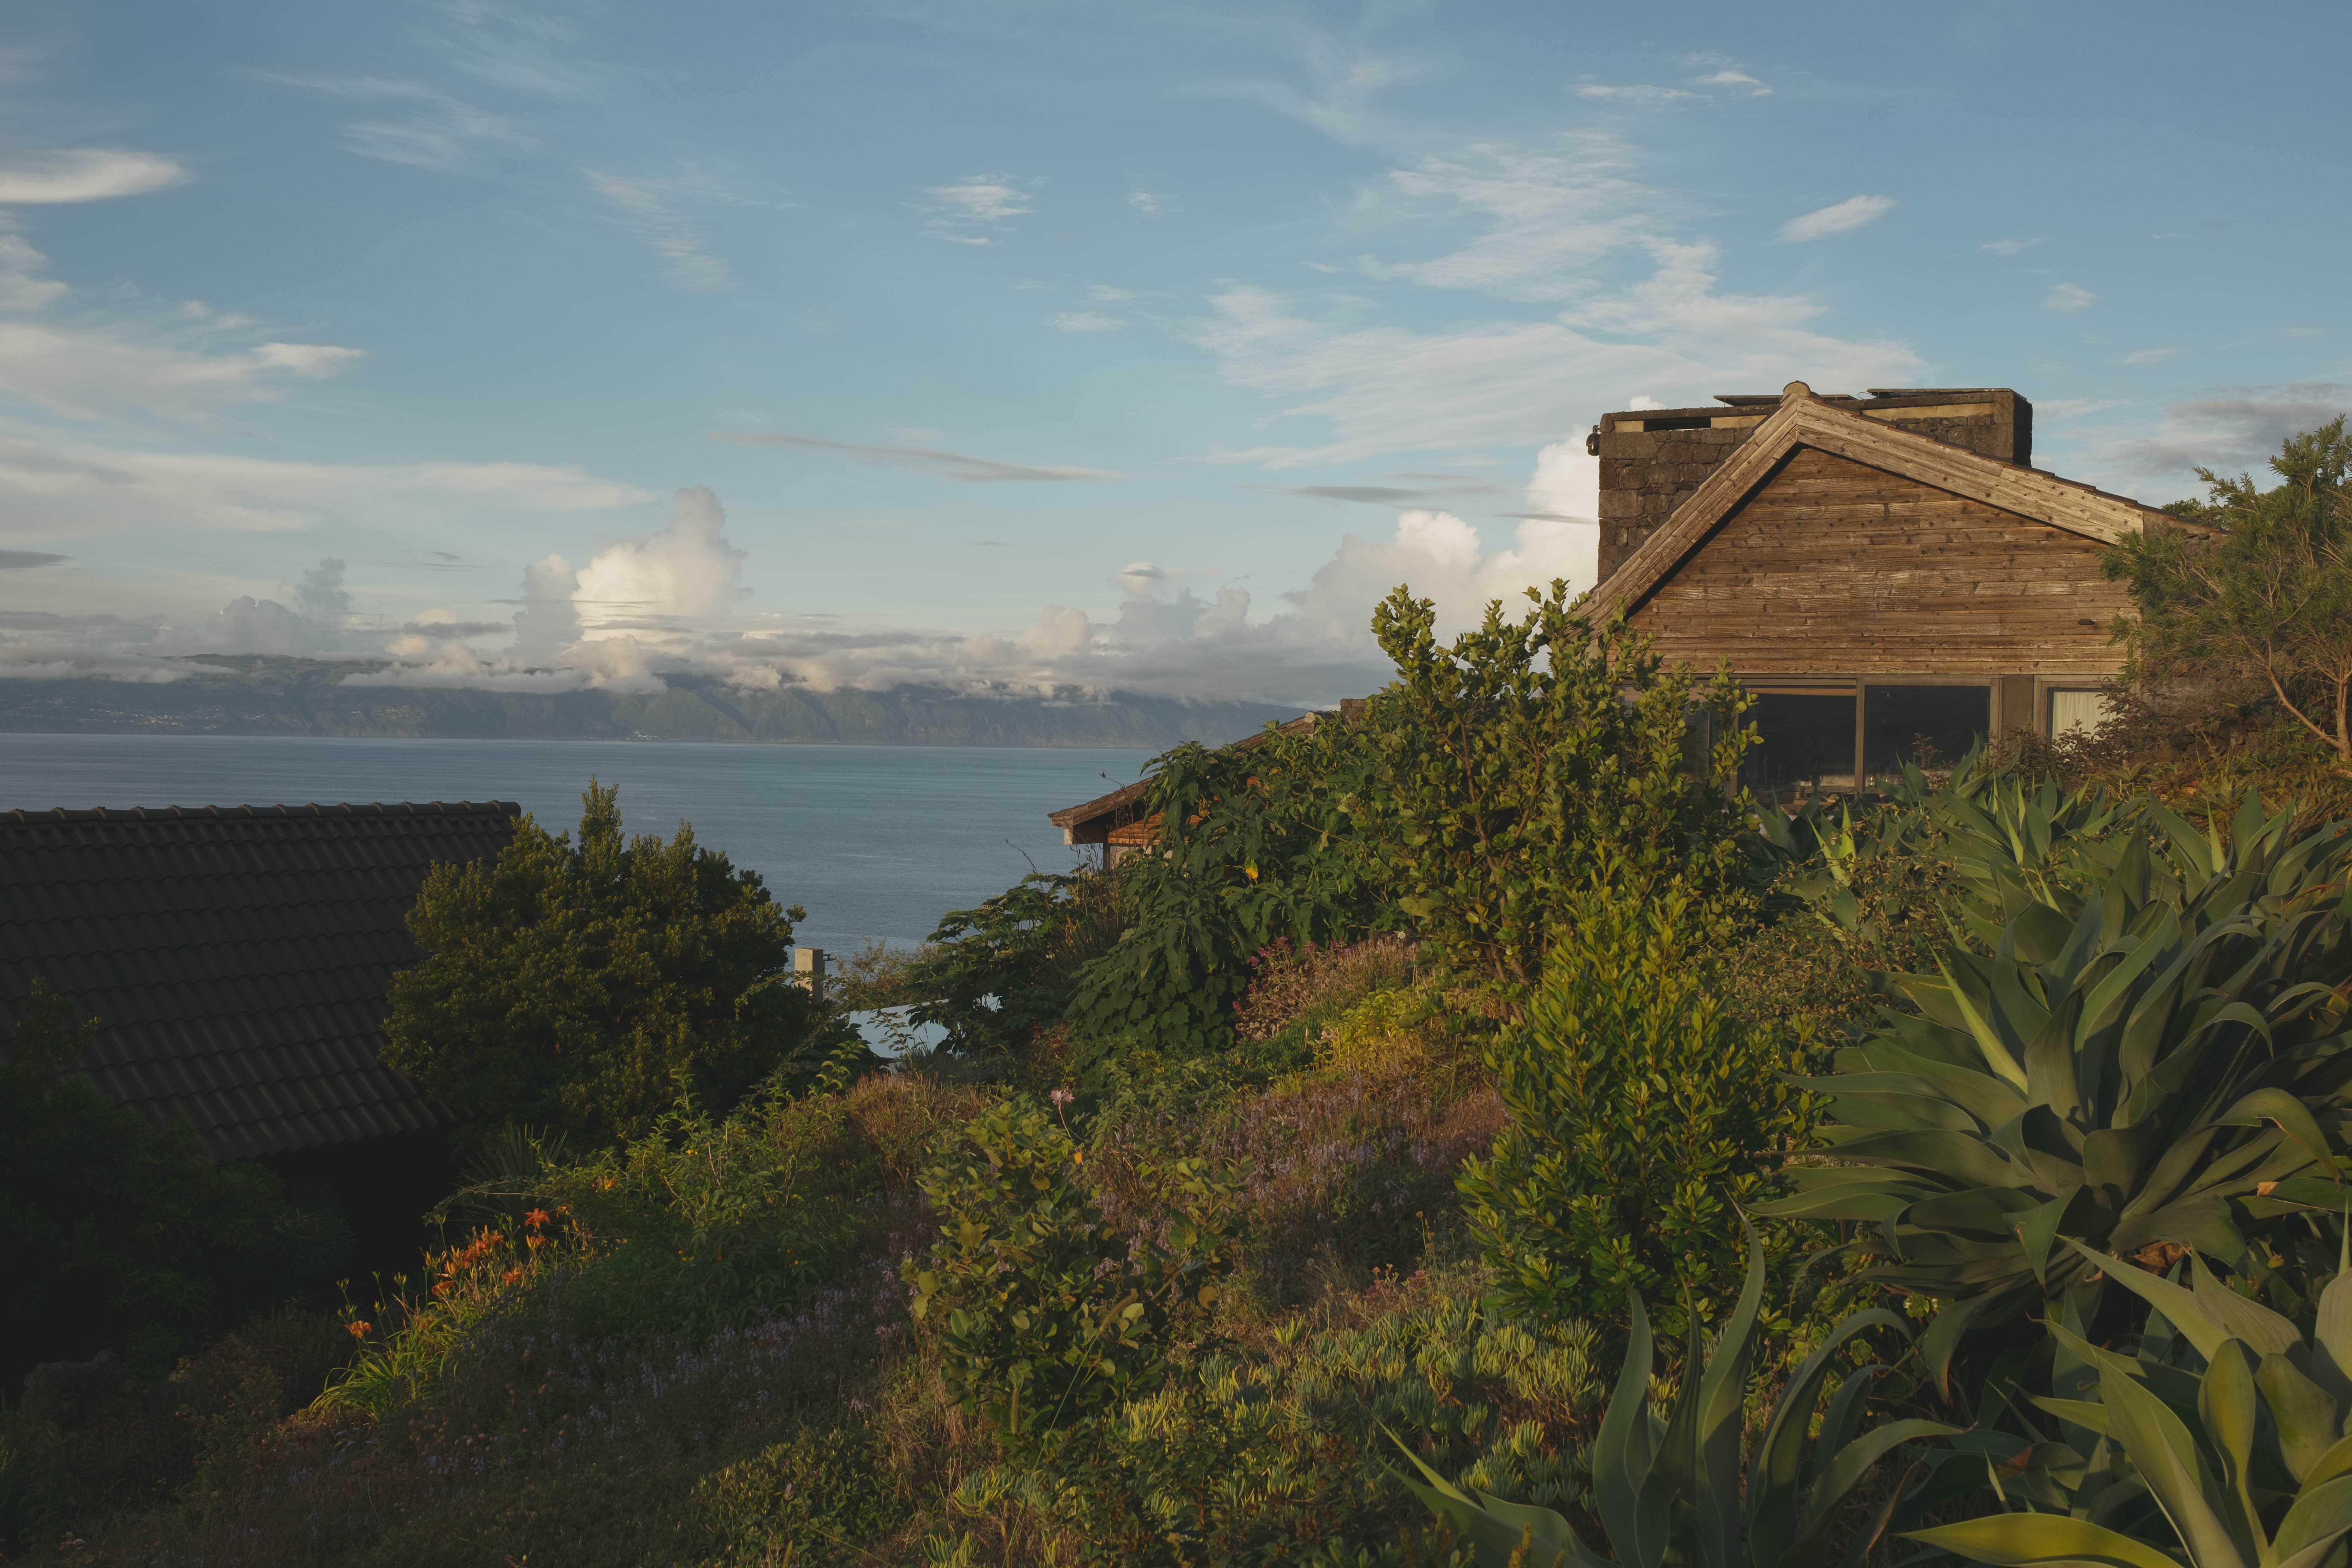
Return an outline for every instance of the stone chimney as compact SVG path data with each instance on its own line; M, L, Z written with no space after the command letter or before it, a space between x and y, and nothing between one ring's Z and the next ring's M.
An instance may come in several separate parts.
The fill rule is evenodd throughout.
M1588 437L1587 451L1599 458L1600 577L1605 581L1781 403L1781 394L1717 395L1715 406L1623 411L1606 415ZM1869 388L1867 395L1818 395L1825 402L2013 465L2031 466L2032 408L2027 400L2007 388Z

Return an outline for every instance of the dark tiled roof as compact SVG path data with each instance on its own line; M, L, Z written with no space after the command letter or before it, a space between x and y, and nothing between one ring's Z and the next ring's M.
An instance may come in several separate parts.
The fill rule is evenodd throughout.
M218 1158L247 1158L420 1129L444 1120L441 1110L375 1059L390 974L419 956L403 924L432 864L494 857L511 839L520 808L511 803L0 811L0 1042L9 1037L36 977L102 1022L85 1067L100 1088L159 1122L184 1115Z

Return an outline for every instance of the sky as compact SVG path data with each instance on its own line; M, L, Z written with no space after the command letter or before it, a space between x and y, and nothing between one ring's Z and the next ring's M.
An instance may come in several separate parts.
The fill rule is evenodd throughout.
M1530 584L1591 581L1595 476L1582 437L1600 414L1782 387L2012 385L2035 404L2037 465L2157 503L2196 492L2193 465L2257 468L2280 438L2352 405L2349 26L2338 4L1544 5L705 4L18 0L0 11L0 675L173 680L206 653L351 658L361 683L643 690L695 671L750 688L928 685L999 694L1143 692L1320 705L1380 681L1370 608L1403 582L1457 629Z

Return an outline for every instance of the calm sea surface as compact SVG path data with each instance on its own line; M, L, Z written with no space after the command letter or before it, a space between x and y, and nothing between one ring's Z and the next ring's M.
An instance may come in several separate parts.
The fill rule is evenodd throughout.
M165 736L57 736L0 734L0 808L515 800L551 829L573 827L589 775L614 786L629 830L669 834L682 817L693 823L698 839L761 874L781 902L807 908L797 940L844 954L876 938L898 945L925 939L944 911L971 907L1031 869L1066 870L1076 858L1045 815L1136 779L1149 754L1139 751Z

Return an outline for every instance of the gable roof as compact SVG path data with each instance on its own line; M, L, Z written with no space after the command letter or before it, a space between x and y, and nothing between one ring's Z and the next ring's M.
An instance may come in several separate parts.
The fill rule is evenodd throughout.
M2012 465L1915 432L1906 431L1820 399L1801 381L1786 387L1775 412L1756 426L1750 437L1596 589L1586 611L1596 620L1620 610L1631 614L1658 588L1735 509L1766 481L1790 452L1801 447L1822 450L2108 544L2142 529L2152 519L2170 520L2158 509L2037 469Z
M184 1115L217 1159L248 1158L416 1130L446 1118L410 1083L376 1062L390 975L420 956L404 924L432 864L494 857L511 840L520 808L510 802L71 810L0 812L0 1043L12 1035L37 977L101 1022L83 1067L100 1089L159 1123Z

